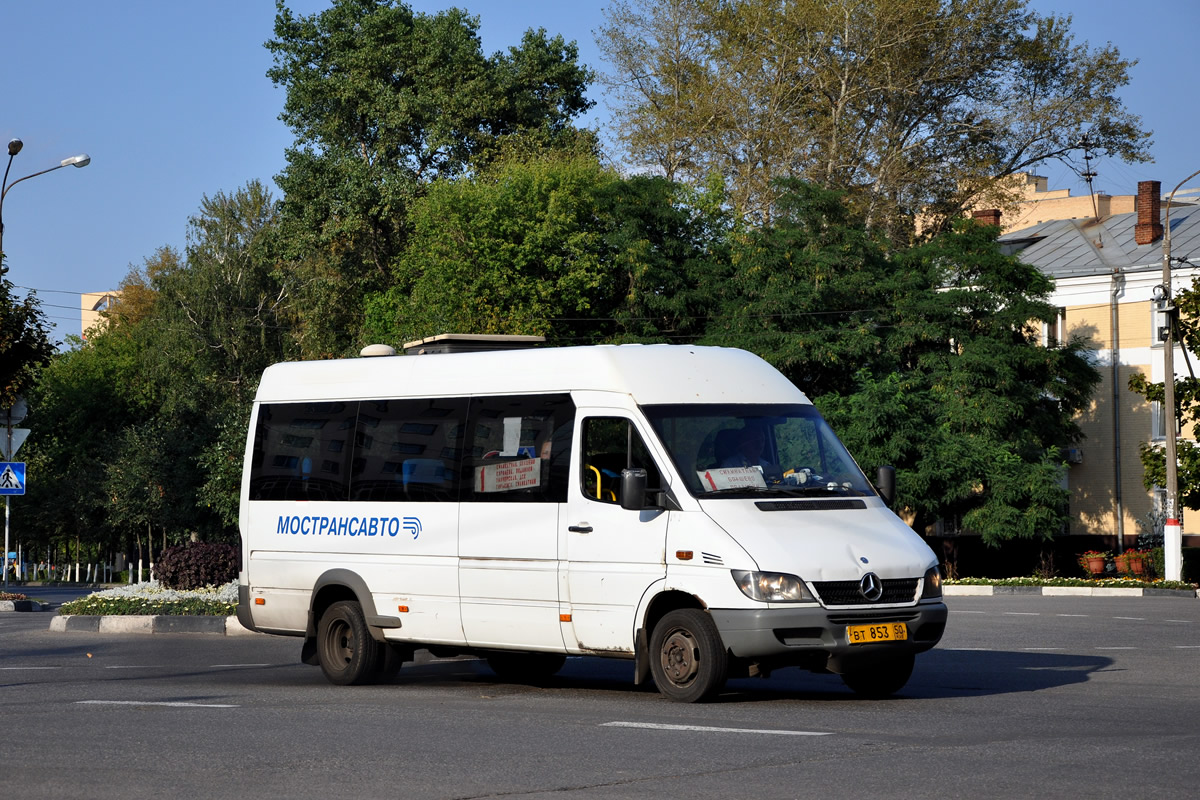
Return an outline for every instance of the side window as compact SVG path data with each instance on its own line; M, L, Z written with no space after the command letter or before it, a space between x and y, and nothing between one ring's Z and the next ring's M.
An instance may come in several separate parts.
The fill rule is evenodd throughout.
M435 399L398 399L363 401L360 406L354 441L350 491L350 499L364 501L457 501L461 442L467 402L465 398L439 398Z
M358 403L329 402L314 403L262 404L259 408L254 440L249 494L251 500L344 500L347 494L348 476L346 467L351 449Z
M642 438L629 419L621 417L590 417L583 420L582 431L583 441L581 467L582 491L588 499L615 504L620 503L621 472L627 468L642 468L648 472L647 488L652 491L661 489L660 473Z
M575 411L574 403L567 394L470 398L467 440L464 455L462 500L467 501L508 502L566 502L569 477L571 442Z

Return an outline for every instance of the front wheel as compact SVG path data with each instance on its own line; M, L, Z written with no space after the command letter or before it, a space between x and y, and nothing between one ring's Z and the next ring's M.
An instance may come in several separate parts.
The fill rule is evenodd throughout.
M718 631L709 614L697 609L678 609L665 615L655 627L650 642L650 668L656 685L665 697L680 702L697 702L712 696L724 686L728 672L729 660Z
M329 681L337 685L353 685L371 682L375 677L380 666L379 645L371 636L359 603L352 601L338 601L330 606L322 615L318 623L317 644L317 654L321 668Z
M893 695L905 686L911 676L914 667L915 659L913 653L908 655L874 661L869 664L850 668L840 675L844 684L860 696L871 699L882 699Z

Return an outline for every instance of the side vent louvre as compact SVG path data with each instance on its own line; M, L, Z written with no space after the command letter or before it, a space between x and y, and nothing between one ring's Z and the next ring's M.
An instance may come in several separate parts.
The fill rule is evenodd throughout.
M783 501L758 501L754 504L762 511L807 511L830 510L853 510L866 508L866 503L862 499L846 498L828 499L793 500Z
M702 559L705 564L721 566L724 564L722 556L701 552Z

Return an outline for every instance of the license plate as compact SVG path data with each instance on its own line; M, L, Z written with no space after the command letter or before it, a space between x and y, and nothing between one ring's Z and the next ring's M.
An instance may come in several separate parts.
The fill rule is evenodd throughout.
M907 639L907 626L901 622L895 622L872 625L847 626L847 633L849 644L858 644L893 641L902 641Z

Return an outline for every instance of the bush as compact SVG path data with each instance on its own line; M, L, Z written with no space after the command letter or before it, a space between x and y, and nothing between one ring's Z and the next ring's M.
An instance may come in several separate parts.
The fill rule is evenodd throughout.
M163 550L155 566L155 573L162 585L168 588L182 590L198 589L208 586L220 586L237 580L240 564L240 548L233 545L200 542L171 547Z

